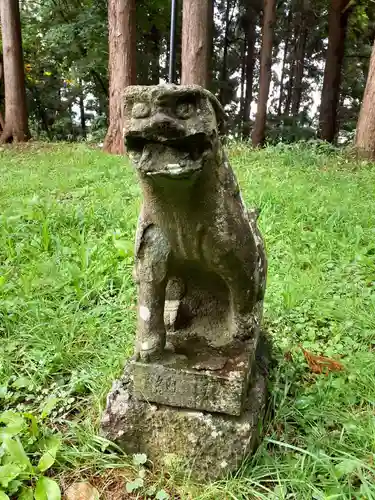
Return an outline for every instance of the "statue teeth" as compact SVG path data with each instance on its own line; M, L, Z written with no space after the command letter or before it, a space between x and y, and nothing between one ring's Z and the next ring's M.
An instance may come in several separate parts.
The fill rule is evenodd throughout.
M178 173L182 172L183 169L182 168L179 164L168 164L167 167L167 171L171 172L172 173Z

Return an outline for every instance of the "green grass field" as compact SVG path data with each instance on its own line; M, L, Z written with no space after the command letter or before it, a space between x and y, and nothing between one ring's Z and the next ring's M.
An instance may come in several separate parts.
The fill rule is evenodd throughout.
M269 270L264 323L274 342L274 355L278 362L272 373L270 415L265 425L263 445L235 476L208 486L195 485L178 474L169 476L160 471L148 474L147 481L169 492L172 498L213 499L375 499L375 167L316 144L312 146L276 147L254 152L242 145L231 146L231 157L247 204L261 207L260 225L267 244ZM134 332L136 295L132 277L133 242L141 194L134 173L125 160L84 146L31 144L23 148L4 148L0 153L0 409L43 415L40 426L61 432L62 444L51 472L63 486L75 478L90 478L107 499L147 498L143 489L127 497L123 484L131 479L134 471L127 466L130 460L98 436L99 420L112 380L119 376L126 359L131 353ZM311 352L339 359L345 369L327 374L312 374L299 346Z

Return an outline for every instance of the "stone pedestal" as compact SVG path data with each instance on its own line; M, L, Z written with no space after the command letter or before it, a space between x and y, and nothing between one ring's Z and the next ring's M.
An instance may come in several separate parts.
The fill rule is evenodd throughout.
M194 371L187 371L188 377L184 380L184 371L170 371L165 363L155 364L144 364L130 360L127 364L122 378L114 382L112 389L107 399L107 406L102 419L102 433L106 438L115 442L128 453L145 453L157 468L165 467L165 463L175 460L188 473L197 480L216 479L236 470L244 459L256 446L266 405L267 394L266 379L268 363L268 353L263 342L259 346L252 376L248 379L245 371L235 377L234 390L223 393L223 401L210 399L207 391L207 399L198 398L192 389L194 381L186 392L179 392L186 389L186 380L194 380ZM163 399L164 390L158 389L157 382L159 375L163 381L180 379L176 386L178 391L173 402L181 406L175 406L146 401L134 386L155 387L150 399ZM218 364L218 375L212 370L202 372L203 380L198 380L197 385L204 386L208 379L213 376L213 387L220 386L220 373L224 369ZM187 408L187 404L216 407L216 411L202 411ZM231 382L229 376L223 381L227 391ZM241 390L244 386L246 379L248 383L242 399ZM236 414L219 413L224 408ZM241 412L237 414L241 400ZM143 386L144 379L149 382ZM213 390L215 395L221 394ZM190 400L186 394L192 395Z
M222 413L237 416L241 415L245 402L254 359L254 347L253 342L239 342L229 347L217 349L206 345L203 347L200 342L186 342L190 350L185 350L183 354L166 350L160 361L151 363L135 362L132 367L134 388L134 394L137 398L152 402L181 408L201 410Z

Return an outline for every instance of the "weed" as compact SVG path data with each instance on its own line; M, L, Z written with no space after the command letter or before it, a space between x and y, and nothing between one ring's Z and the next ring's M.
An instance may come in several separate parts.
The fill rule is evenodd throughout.
M43 423L43 418L47 416L47 412L39 419L30 413L23 414L10 411L0 413L0 499L5 500L16 495L19 500L42 500L46 498L53 500L61 500L60 488L56 481L44 475L55 463L57 453L60 447L61 439L57 434L49 433Z

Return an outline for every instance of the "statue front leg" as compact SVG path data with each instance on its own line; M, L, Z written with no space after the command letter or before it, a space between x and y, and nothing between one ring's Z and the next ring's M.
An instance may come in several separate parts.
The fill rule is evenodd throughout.
M166 340L166 334L164 322L164 313L165 293L167 282L167 276L168 260L170 252L169 244L160 229L153 225L151 225L143 231L142 240L136 259L136 272L138 284L138 316L136 350L136 357L148 361L158 357L164 351Z

